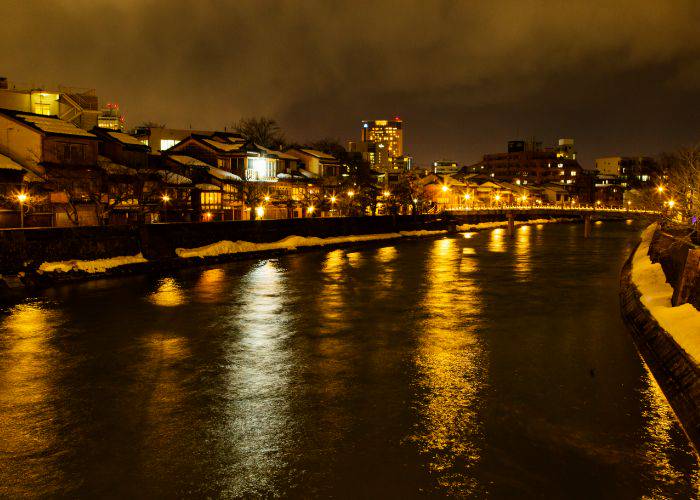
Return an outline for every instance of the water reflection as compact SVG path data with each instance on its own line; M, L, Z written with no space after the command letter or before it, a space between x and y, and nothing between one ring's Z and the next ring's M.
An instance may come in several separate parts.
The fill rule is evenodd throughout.
M329 332L334 330L343 316L344 299L343 297L344 285L345 251L341 249L337 249L328 253L322 267L323 274L322 279L322 288L317 294L316 291L309 291L314 294L314 298L318 303L318 307L322 320L322 328L324 332Z
M496 228L491 231L488 245L488 249L492 252L496 252L498 253L506 251L505 242L506 230L502 228Z
M217 302L225 299L223 292L226 282L226 274L224 268L215 268L213 269L207 269L202 272L194 288L195 295L197 300L208 303Z
M469 471L479 461L482 445L481 427L477 415L478 393L482 390L485 379L485 358L476 331L478 327L479 291L470 276L477 265L477 259L467 257L463 259L461 249L452 238L434 242L428 261L426 294L421 305L427 317L423 324L415 361L420 374L418 408L420 419L417 433L413 438L426 458L429 470L433 475L440 491L461 495L473 493L478 486Z
M661 481L652 492L652 498L664 498L664 485L682 482L690 480L696 493L700 493L700 471L695 470L692 478L687 478L682 470L678 469L671 459L671 451L675 454L679 452L672 433L678 431L676 418L670 406L647 366L645 364L645 388L642 394L642 401L643 405L642 416L646 421L645 430L648 436L644 441L643 452L648 463L655 471L655 477ZM694 456L689 458L694 461Z
M61 479L60 463L53 459L55 453L59 452L59 425L54 403L59 396L54 387L58 374L56 367L65 364L63 354L54 344L56 329L62 321L62 314L40 303L28 303L12 307L0 326L0 428L0 458L13 460L13 467L0 465L0 491L6 486L14 484L27 488L23 493L31 496L40 494L39 486L46 477L54 477L56 481Z
M516 233L514 253L515 255L514 270L518 281L529 281L531 269L531 253L530 249L531 239L531 227L528 225L524 225L516 228Z
M286 302L286 279L278 264L273 261L264 261L251 270L240 283L240 302L231 309L232 325L239 333L240 338L231 338L232 344L227 356L228 388L224 435L228 447L222 451L221 464L231 463L230 456L236 457L234 468L223 471L231 497L247 496L260 491L273 491L272 484L276 476L285 466L280 450L289 445L289 435L293 430L289 407L290 401L289 374L294 369L291 352L284 345L290 333L289 322L289 306Z
M185 299L184 293L181 287L173 277L166 277L159 281L157 290L150 295L149 300L156 305L164 307L174 307L182 305Z

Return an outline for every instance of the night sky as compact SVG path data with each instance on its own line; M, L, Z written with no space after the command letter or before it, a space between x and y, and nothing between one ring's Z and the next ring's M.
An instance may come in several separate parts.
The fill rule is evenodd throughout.
M405 121L405 149L420 164L443 158L472 164L484 153L503 151L507 139L535 137L547 144L561 137L574 137L583 167L590 167L595 156L653 154L700 142L700 2L663 0L557 2L490 1L300 1L276 2L261 1L91 0L54 1L2 0L1 59L0 74L14 81L96 88L103 102L117 101L125 112L129 127L150 120L182 128L221 129L243 116L266 115L278 119L289 139L302 142L330 136L345 141L359 138L361 120L399 116Z

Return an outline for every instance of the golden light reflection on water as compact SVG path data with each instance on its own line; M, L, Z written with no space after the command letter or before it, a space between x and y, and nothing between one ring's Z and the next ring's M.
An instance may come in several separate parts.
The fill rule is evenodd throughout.
M58 367L65 366L62 353L52 343L56 329L62 321L62 314L43 305L29 303L12 307L0 326L0 404L2 420L0 420L0 456L16 459L12 468L0 467L0 480L4 486L21 478L25 486L41 481L45 475L61 475L60 470L52 470L59 465L50 459L50 452L56 445L58 438L54 421L56 416L53 405L55 376ZM4 477L9 473L14 477Z
M427 318L423 324L415 361L420 375L417 407L420 414L419 430L412 438L427 457L429 468L442 491L463 496L473 491L477 483L468 471L480 460L483 439L477 412L478 396L486 380L486 361L476 334L478 323L477 314L480 307L478 289L469 274L477 268L478 259L463 256L460 247L452 238L435 241L430 254L427 269L427 290L421 306L426 312Z
M347 259L350 266L356 268L360 266L362 264L363 260L363 256L361 252L351 252L346 254Z
M156 305L164 307L174 307L182 305L185 300L185 296L181 286L178 283L173 277L167 277L160 280L157 290L150 295L149 300Z
M645 429L648 437L644 441L643 447L646 460L656 471L657 484L663 485L675 483L686 479L683 471L678 469L672 462L670 453L675 446L672 439L671 430L679 425L669 404L645 363L646 379L647 388L642 392L642 400L645 404L642 415L646 423ZM700 470L696 464L695 470L691 481L695 491L700 498ZM663 491L660 486L657 491L652 492L652 498L664 498Z
M213 269L207 269L202 272L194 288L195 295L196 299L202 302L216 302L222 300L222 295L226 282L226 271L222 268L215 268Z
M524 225L517 228L516 233L514 254L515 258L514 269L519 281L528 281L531 270L531 251L530 247L531 243L531 227L528 225Z
M489 251L498 253L506 251L505 244L506 231L502 228L496 228L491 231L489 238L488 247Z
M322 329L325 331L333 331L337 325L343 318L344 299L342 294L345 263L345 251L341 249L337 249L326 254L326 258L322 267L323 275L322 280L322 288L315 298L319 302L318 309L322 318Z

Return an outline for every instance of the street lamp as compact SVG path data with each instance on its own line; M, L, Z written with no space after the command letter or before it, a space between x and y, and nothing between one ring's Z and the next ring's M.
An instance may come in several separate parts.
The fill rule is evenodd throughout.
M383 192L383 196L387 198L391 195L390 191L386 190Z
M663 193L664 191L664 187L663 185L659 185L657 188L658 193Z
M266 202L269 202L270 200L270 196L268 195L267 194L264 198L265 203Z
M170 197L166 194L165 193L162 197L162 199L164 207L164 222L167 222L167 205L170 200Z
M352 198L354 195L355 194L353 190L349 190L347 193L348 197Z
M674 205L675 205L675 201L673 200L669 200L668 203L669 208L672 209L673 209Z
M16 196L19 203L20 209L20 227L23 228L24 226L24 207L23 209L24 204L28 197L25 193L20 193Z
M312 205L307 207L307 213L309 214L313 214L315 207Z
M447 192L449 189L449 187L448 186L443 184L441 189L442 189L443 192Z
M259 206L255 208L256 214L256 216L260 219L264 218L265 210L263 206Z

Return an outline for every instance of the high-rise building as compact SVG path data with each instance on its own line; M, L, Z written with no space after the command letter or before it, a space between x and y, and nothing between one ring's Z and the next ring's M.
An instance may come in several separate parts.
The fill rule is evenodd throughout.
M405 162L395 160L403 155L403 136L402 121L398 116L392 120L374 120L362 122L362 142L373 142L376 146L376 152L372 166L374 168L381 171L396 171L404 169Z

